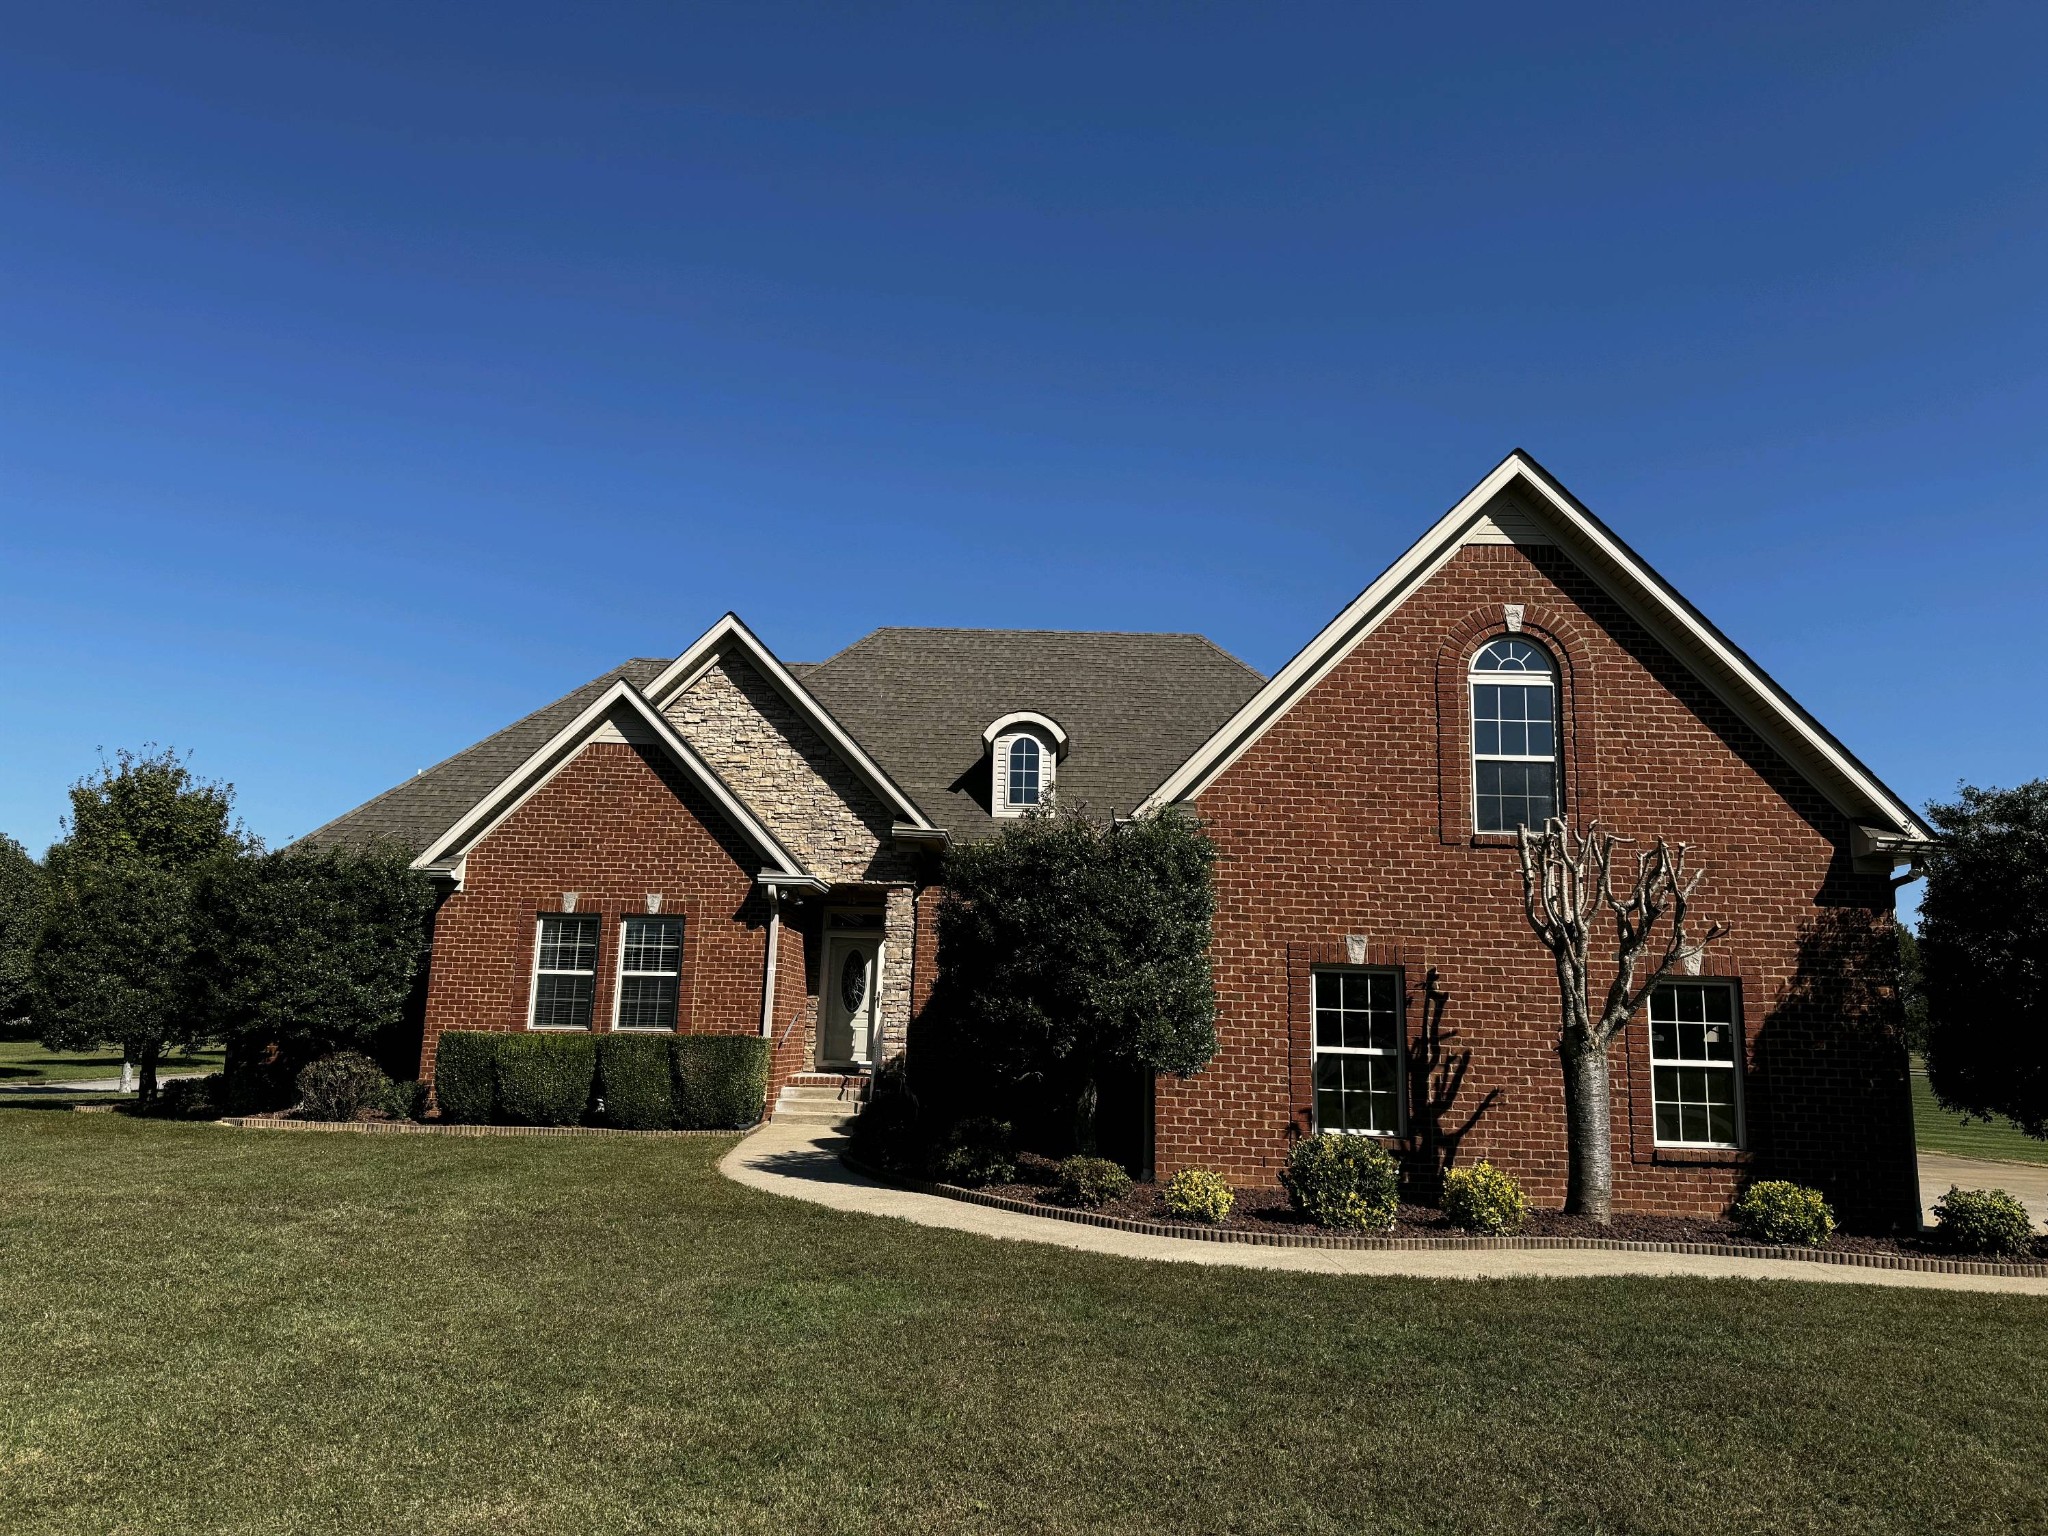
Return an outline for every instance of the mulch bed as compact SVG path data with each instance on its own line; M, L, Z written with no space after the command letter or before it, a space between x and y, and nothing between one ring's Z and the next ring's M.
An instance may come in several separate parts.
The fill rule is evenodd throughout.
M1533 1210L1517 1237L1585 1239L1614 1242L1708 1244L1755 1250L1760 1255L1781 1255L1783 1247L1758 1241L1726 1220L1618 1214L1605 1226L1557 1211ZM1355 1237L1361 1234L1334 1231L1297 1214L1280 1188L1236 1189L1236 1205L1221 1230L1300 1237ZM1826 1246L1827 1251L1923 1259L1967 1259L1976 1263L1998 1264L2003 1261L1978 1255L1957 1255L1925 1235L1876 1236L1837 1232ZM1198 1232L1219 1228L1180 1220L1165 1212L1159 1184L1135 1182L1127 1196L1091 1209L1098 1215ZM982 1187L984 1193L1058 1209L1056 1162L1027 1152L1018 1156L1018 1182ZM1455 1227L1434 1207L1403 1204L1391 1231L1372 1235L1397 1239L1470 1240L1475 1236ZM2048 1241L2036 1239L2033 1258L2016 1263L2048 1263Z

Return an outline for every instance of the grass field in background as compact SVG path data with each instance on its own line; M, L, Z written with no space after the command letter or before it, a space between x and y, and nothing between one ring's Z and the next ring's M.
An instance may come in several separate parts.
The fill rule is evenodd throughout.
M2048 1142L2028 1137L2002 1117L1994 1121L1970 1120L1939 1105L1923 1072L1916 1065L1912 1078L1916 1141L1919 1149L1967 1157L2048 1165Z
M847 1215L739 1188L714 1173L729 1141L314 1136L0 1108L0 1492L10 1536L85 1531L552 1533L870 1531L1885 1533L2048 1530L2048 1332L2040 1299L1784 1282L1641 1280L1423 1282L1149 1264Z
M0 1085L110 1078L118 1078L122 1057L120 1049L55 1053L45 1050L38 1040L0 1040ZM223 1057L219 1050L206 1050L166 1057L159 1066L160 1074L220 1070Z

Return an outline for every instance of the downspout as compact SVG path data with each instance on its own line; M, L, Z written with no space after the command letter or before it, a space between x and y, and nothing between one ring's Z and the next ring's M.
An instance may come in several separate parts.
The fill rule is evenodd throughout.
M760 1025L760 1033L765 1038L773 1039L774 1011L780 928L779 905L779 892L775 886L768 886L767 891L769 910L766 939L766 951Z

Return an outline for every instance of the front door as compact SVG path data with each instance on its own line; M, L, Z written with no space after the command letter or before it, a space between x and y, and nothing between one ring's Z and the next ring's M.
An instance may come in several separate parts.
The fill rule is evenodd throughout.
M820 1066L869 1062L876 1010L878 937L858 936L833 936L828 944L827 962L822 989L825 995L825 1022L819 1038L819 1062Z

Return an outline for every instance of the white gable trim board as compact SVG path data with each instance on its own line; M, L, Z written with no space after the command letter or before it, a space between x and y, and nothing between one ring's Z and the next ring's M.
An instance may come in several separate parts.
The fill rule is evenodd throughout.
M715 665L728 650L737 649L868 784L902 823L915 833L945 836L876 762L746 626L736 614L728 613L671 663L647 687L646 694L657 710L663 710Z
M1724 635L1528 456L1517 449L1498 465L1313 639L1146 800L1140 812L1196 797L1235 762L1468 543L1558 544L1613 599L1692 670L1711 690L1854 823L1880 817L1902 845L1917 846L1932 840L1928 826Z
M602 693L572 721L503 780L414 860L413 868L449 867L460 884L462 862L471 848L486 837L543 788L592 742L623 742L656 747L666 752L721 810L767 862L760 876L762 882L782 885L815 883L814 879L747 808L641 693L622 678Z

